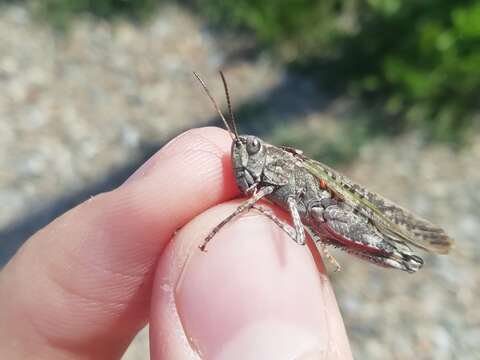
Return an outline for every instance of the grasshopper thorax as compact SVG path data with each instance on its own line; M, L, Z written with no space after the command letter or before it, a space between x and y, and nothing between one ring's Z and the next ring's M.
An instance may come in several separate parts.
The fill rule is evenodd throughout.
M246 136L239 136L233 139L231 153L232 163L237 184L240 190L244 193L249 189L253 188L257 184L261 182L261 178L266 158L266 147L264 142L257 137L248 135Z

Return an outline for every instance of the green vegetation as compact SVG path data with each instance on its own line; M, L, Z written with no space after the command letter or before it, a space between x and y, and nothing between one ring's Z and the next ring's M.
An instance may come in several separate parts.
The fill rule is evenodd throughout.
M350 83L348 88L360 94L382 94L385 101L385 109L388 114L401 115L400 119L406 119L409 124L422 127L435 139L446 140L461 140L473 123L473 114L477 109L478 94L480 89L480 3L460 1L371 1L359 9L359 32L345 36L341 49L341 57L331 65L343 70Z
M261 41L277 50L292 66L316 75L323 86L361 96L365 100L383 104L384 117L390 117L398 129L408 126L422 127L432 139L454 141L462 140L471 128L480 90L480 3L473 1L357 0L290 1L252 0L240 2L233 0L198 0L199 6L210 19L252 31ZM374 121L378 126L382 126L377 117Z
M377 127L394 125L398 130L412 125L421 128L434 140L461 141L472 127L480 89L480 3L475 1L421 0L300 0L296 1L280 0L197 0L186 2L214 25L250 32L264 45L268 47L295 69L308 72L309 76L316 76L321 87L352 94L383 110L382 115L372 120ZM43 14L54 24L66 24L73 14L87 12L104 17L127 15L139 20L149 13L159 1L151 0L45 0L39 6Z
M87 13L102 18L111 19L120 16L126 16L133 20L140 21L146 19L152 12L160 1L158 0L44 0L40 2L32 1L30 2L34 8L36 13L53 25L57 29L63 30L67 29L76 15Z

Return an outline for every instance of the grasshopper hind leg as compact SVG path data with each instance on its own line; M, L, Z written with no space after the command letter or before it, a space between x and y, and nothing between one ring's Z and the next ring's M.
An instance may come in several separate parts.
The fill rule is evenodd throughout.
M334 256L330 254L327 248L327 243L324 242L318 234L316 234L314 230L308 226L306 226L306 230L309 235L312 239L319 247L322 253L327 259L329 262L335 266L335 272L337 272L341 271L341 266Z
M366 260L381 266L394 268L412 273L421 268L423 264L423 260L419 257L413 254L410 248L404 243L398 241L383 234L365 218L355 213L352 208L341 204L326 207L323 214L324 222L319 227L324 235L328 242L348 252Z

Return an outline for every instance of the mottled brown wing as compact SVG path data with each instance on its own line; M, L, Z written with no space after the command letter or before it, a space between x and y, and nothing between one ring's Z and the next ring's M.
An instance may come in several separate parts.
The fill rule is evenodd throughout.
M325 181L328 185L328 187L354 209L371 220L382 233L391 238L398 241L405 241L413 245L426 250L441 254L447 254L453 245L453 240L439 227L413 214L387 199L379 195L369 191L363 187L355 183L350 179L327 166L317 161L302 157L306 169L316 177Z

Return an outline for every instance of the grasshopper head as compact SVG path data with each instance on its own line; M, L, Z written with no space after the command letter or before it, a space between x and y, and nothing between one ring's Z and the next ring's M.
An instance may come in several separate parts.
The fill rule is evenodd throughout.
M237 184L240 190L244 193L254 185L260 182L266 157L266 146L262 140L254 136L239 136L233 140L231 152L232 163Z
M234 172L239 189L244 193L260 182L266 157L266 147L264 142L258 138L253 136L239 136L237 130L234 116L232 110L229 93L226 81L222 71L220 73L224 87L228 105L229 114L229 118L225 117L204 82L198 74L194 72L194 74L202 86L217 112L222 120L232 139L232 144L231 155Z

